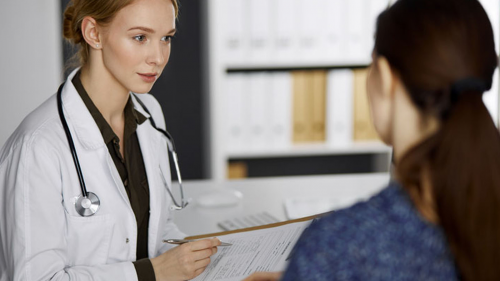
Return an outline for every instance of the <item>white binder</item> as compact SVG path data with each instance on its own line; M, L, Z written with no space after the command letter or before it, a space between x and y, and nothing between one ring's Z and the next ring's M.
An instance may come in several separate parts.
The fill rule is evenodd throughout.
M327 88L327 141L330 146L335 147L345 147L352 144L353 136L353 72L349 68L344 70L333 70L328 73Z
M271 145L273 149L280 150L284 150L290 147L292 143L292 75L288 72L277 72L271 75L272 85L269 99L270 101L270 121Z
M237 153L243 151L247 145L246 141L248 138L248 108L246 98L247 98L246 91L248 87L246 87L247 81L248 79L245 74L236 73L228 75L226 80L225 97L225 108L226 116L225 120L226 124L225 129L227 138L227 142L226 146L229 153Z
M231 65L245 63L248 56L248 36L244 35L248 33L248 13L245 6L246 0L224 0L222 5L220 7L224 9L220 14L224 17L224 25L220 27L223 31L225 40L224 44L225 50L222 54L225 56L223 58L226 63Z
M269 73L260 72L258 73L252 73L248 75L250 79L250 83L246 92L248 96L249 122L249 142L248 149L253 150L261 150L266 148L269 144L271 138L270 133L269 114L270 110L269 106L270 102L269 101L271 81Z
M347 17L346 21L347 27L347 51L346 53L349 59L356 60L362 59L367 57L366 45L367 43L367 33L366 35L368 13L367 2L366 0L348 0L347 3ZM369 57L369 51L368 54Z
M295 0L268 0L270 1L274 1L272 6L274 13L272 19L274 39L272 50L273 55L271 61L275 63L293 63L297 61L297 46L298 40L297 32L295 28L295 19L296 21L294 5Z
M249 26L249 35L250 39L249 43L250 53L250 59L251 63L261 63L268 62L271 54L272 45L271 30L271 5L269 0L249 0L249 8L248 12L250 17Z

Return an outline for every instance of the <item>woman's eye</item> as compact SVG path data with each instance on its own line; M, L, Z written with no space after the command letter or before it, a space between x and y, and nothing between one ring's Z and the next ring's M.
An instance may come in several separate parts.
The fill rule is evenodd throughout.
M135 40L141 42L142 42L147 38L143 35L138 35L133 37L134 39Z
M162 39L162 41L169 43L172 41L173 36L164 36Z

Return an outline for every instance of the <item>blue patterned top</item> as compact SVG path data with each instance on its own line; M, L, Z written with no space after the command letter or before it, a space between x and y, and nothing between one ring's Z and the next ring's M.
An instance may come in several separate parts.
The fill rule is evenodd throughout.
M283 280L418 280L459 280L453 257L449 249L443 229L424 220L416 210L407 193L396 183L391 183L388 187L366 202L358 203L349 208L340 210L312 223L310 227L304 231L295 248L289 265L283 276Z

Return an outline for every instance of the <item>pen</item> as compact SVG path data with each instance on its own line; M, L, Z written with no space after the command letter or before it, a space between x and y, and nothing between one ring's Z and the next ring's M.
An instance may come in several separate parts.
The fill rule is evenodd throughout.
M183 244L185 243L197 241L198 240L194 240L178 239L166 239L168 240L163 240L164 243L175 244ZM218 246L229 246L233 245L231 243L221 242L221 245Z

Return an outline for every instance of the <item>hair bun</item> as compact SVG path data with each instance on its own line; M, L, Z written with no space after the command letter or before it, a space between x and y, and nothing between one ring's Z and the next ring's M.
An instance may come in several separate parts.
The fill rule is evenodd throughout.
M73 4L73 1L71 1L66 8L64 13L63 24L63 34L64 38L68 40L74 44L79 44L82 40L82 36L80 32L77 32L79 28L75 27L75 18L74 16L75 8Z

